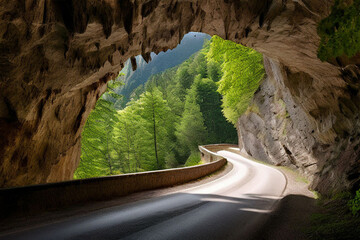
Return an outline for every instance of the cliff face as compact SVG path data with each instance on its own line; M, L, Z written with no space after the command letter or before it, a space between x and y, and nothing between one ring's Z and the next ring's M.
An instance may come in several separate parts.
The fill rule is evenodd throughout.
M256 49L266 56L266 67L268 75L254 101L258 103L260 115L250 113L239 120L239 133L245 141L244 147L255 156L277 163L281 162L298 166L314 176L314 186L339 186L344 183L349 186L359 180L359 166L358 134L358 86L359 82L358 69L354 64L341 68L329 63L322 63L315 57L319 39L316 32L317 21L329 14L331 2L324 0L283 1L277 0L250 0L246 1L228 0L190 0L186 1L132 0L26 0L14 1L0 0L0 73L0 130L2 136L0 140L0 186L12 186L70 179L79 161L80 149L80 133L90 111L105 88L107 81L116 75L127 58L142 54L147 61L151 52L160 52L176 46L186 32L192 31L218 35ZM273 106L276 112L287 111L285 119L281 122L268 112L269 106ZM288 121L286 137L276 135L284 123ZM274 97L261 103L261 95ZM255 147L246 141L252 138ZM279 152L274 151L279 145Z
M255 95L252 104L244 115L239 118L238 125L239 141L245 151L254 157L276 165L290 166L299 170L308 176L312 181L313 187L324 193L359 187L360 132L359 109L360 98L359 89L360 69L354 65L341 69L342 75L347 84L345 87L331 87L331 81L329 87L324 89L324 84L319 84L311 77L302 72L292 70L277 61L265 57L264 61L267 77L262 83Z

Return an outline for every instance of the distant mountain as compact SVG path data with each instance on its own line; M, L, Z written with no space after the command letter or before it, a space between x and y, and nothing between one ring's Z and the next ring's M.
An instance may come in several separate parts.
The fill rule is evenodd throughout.
M125 85L119 89L118 93L124 95L125 99L128 99L132 91L140 85L146 83L149 77L154 74L161 72L167 69L175 66L180 64L189 58L193 54L201 49L206 38L208 41L211 37L207 34L190 32L191 33L186 34L179 45L175 49L162 52L157 55L151 52L152 61L146 63L145 61L140 55L136 57L137 67L137 71L132 71L132 68L130 60L127 61L122 71L120 71L126 75L124 81Z

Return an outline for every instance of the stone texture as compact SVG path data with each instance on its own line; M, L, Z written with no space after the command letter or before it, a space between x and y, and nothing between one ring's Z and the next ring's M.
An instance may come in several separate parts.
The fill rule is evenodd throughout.
M314 186L326 192L329 187L350 187L359 182L358 117L358 86L359 82L358 67L350 61L340 61L342 66L319 62L316 55L319 38L316 32L317 21L329 14L332 1L320 0L305 0L299 1L281 0L168 0L24 0L14 1L0 0L0 129L1 133L0 146L0 186L13 186L58 181L71 178L79 160L80 150L80 133L90 111L105 88L107 81L117 74L124 62L129 58L141 54L146 57L151 52L160 52L176 46L184 34L190 31L200 31L211 35L215 34L253 48L265 54L268 76L258 94L273 95L271 107L276 114L290 114L289 118L278 120L259 105L262 116L249 115L249 124L239 124L239 130L249 133L240 135L248 138L255 144L244 148L250 151L258 150L260 158L274 162L298 166L314 178ZM282 129L288 129L288 137L279 136ZM262 139L257 136L259 132L263 133ZM281 99L284 103L275 103ZM240 119L240 123L247 119Z
M359 188L359 164L360 154L359 149L360 137L359 105L360 101L359 86L360 69L354 65L350 65L345 68L341 69L343 78L349 84L345 87L329 88L324 89L324 84L314 85L315 80L303 72L292 71L277 61L264 57L264 64L267 76L258 89L248 110L238 121L238 128L239 140L245 151L252 156L276 165L289 166L298 170L307 175L312 182L312 187L324 193L329 193L351 188Z

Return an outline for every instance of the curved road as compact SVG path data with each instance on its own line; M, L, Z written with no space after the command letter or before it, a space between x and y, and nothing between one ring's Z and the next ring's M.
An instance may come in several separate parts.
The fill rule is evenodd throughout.
M53 223L40 227L14 233L0 237L0 239L34 239L38 240L63 239L152 239L156 240L167 239L246 239L251 237L282 194L286 186L286 179L282 173L275 169L247 159L228 149L229 151L224 150L216 153L227 158L233 166L232 170L220 178L208 183L165 196L153 198L123 205L100 210L79 217L75 216L62 222Z

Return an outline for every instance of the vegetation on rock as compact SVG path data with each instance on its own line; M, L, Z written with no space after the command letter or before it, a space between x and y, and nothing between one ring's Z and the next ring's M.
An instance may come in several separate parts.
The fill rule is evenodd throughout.
M331 13L329 16L321 21L318 27L318 33L321 38L321 42L318 51L318 57L323 61L338 57L345 55L351 57L360 51L360 0L347 1L343 0L336 0Z
M350 210L354 216L359 216L360 212L360 188L356 193L355 197L348 202L348 203Z
M236 124L239 117L241 115L245 112L248 107L255 92L258 88L265 75L265 71L263 65L262 55L254 50L235 43L231 41L226 41L216 36L212 38L210 50L207 55L209 59L221 64L221 69L223 73L222 77L219 82L219 87L218 91L223 95L223 112L225 116L231 123Z

